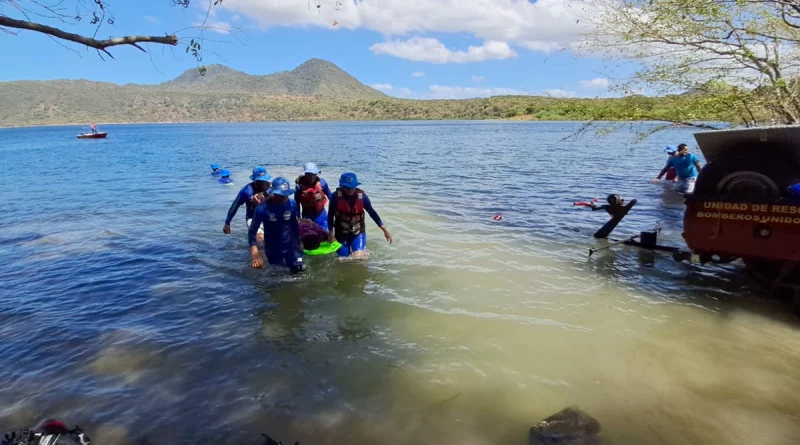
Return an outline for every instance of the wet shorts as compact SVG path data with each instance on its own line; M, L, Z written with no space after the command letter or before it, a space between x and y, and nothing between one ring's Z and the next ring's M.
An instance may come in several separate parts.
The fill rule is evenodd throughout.
M684 179L679 179L675 184L675 190L680 193L688 194L692 194L695 187L696 177L691 177Z
M343 257L349 256L353 252L366 250L366 244L367 240L365 231L357 235L337 236L336 240L343 245L337 252L338 256Z
M247 220L246 218L246 224L249 231L250 225L251 227L252 218L248 218ZM263 235L264 233L263 228L263 224L260 228L259 226L257 233Z

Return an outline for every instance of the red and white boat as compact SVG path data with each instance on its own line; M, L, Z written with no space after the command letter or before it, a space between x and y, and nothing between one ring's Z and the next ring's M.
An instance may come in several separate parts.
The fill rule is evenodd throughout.
M88 133L80 134L76 137L81 138L87 138L94 139L105 138L109 134L106 132L100 132L96 133Z

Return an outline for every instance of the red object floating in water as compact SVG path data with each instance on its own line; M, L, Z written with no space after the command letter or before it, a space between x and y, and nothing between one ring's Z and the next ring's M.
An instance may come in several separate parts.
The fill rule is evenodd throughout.
M574 206L579 206L592 207L592 204L598 201L599 200L598 198L594 198L592 201L576 202L573 203Z
M496 214L492 219L495 221L499 221L503 219L501 215L500 214Z

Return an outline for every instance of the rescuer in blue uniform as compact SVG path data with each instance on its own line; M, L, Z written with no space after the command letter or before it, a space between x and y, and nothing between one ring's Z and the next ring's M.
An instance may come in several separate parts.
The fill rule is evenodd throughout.
M232 184L234 179L230 178L230 171L224 168L221 172L221 177L218 182L223 184L226 185Z
M210 174L213 176L220 176L222 171L220 168L219 164L215 163L213 164L211 164L212 173Z
M369 214L373 221L381 228L387 241L391 244L392 238L389 232L372 206L370 200L364 191L358 188L359 184L355 173L345 173L340 176L339 187L331 198L328 219L329 227L334 228L330 232L330 242L337 241L343 245L336 253L341 257L347 257L352 253L354 257L363 257L366 251L365 212Z
M254 218L249 230L249 242L252 260L252 267L257 268L263 267L263 261L260 255L256 238L258 228L263 225L264 235L265 256L270 265L284 265L289 267L292 275L304 270L300 240L297 203L289 198L294 193L295 189L286 178L278 177L273 182L271 188L268 192L270 196L256 208Z
M319 176L321 172L315 163L311 162L304 165L304 174L298 177L295 182L297 186L294 198L301 211L302 218L312 220L326 231L328 231L328 215L325 208L326 203L331 199L332 193L326 181Z
M265 193L269 189L271 176L267 173L267 169L262 166L258 166L253 169L253 174L249 177L253 181L241 189L229 209L223 229L224 234L231 234L230 226L231 222L238 210L242 205L246 205L246 217L245 221L248 228L250 228L255 209L262 200L266 199ZM263 242L263 231L259 226L257 237L259 242Z

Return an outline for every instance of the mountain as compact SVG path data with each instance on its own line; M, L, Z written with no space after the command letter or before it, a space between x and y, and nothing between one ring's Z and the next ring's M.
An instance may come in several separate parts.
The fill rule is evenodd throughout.
M319 96L340 99L384 98L385 94L364 85L355 78L331 62L319 59L310 59L293 70L280 72L263 76L251 75L220 65L209 65L204 76L196 69L188 70L175 79L161 84L156 88L165 91L252 93L274 96Z
M483 99L449 100L407 100L390 97L364 85L331 62L312 58L293 70L260 76L247 74L221 65L208 66L204 77L194 68L172 80L158 85L116 84L83 80L26 81L0 82L0 127L65 124L159 122L231 122L356 120L502 119L506 118L548 120L636 120L645 109L648 120L662 115L674 120L697 119L723 121L737 118L725 110L692 103L693 97L634 98L620 99L563 99L529 96L501 96Z

